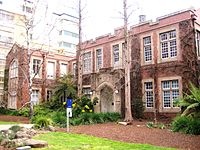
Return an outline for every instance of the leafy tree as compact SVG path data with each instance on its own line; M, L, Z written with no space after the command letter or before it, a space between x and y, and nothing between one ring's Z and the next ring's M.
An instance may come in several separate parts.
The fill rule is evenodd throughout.
M64 100L66 97L75 99L76 97L76 92L77 94L76 87L74 81L72 77L72 75L65 75L57 79L54 89L54 93L52 99L52 101L50 103L51 106L50 107L54 109L61 108L61 106L63 106L61 99L63 96Z
M197 87L191 83L190 86L190 94L185 94L183 98L181 98L178 104L184 108L184 111L182 112L182 116L189 116L196 117L200 117L200 88L198 87Z

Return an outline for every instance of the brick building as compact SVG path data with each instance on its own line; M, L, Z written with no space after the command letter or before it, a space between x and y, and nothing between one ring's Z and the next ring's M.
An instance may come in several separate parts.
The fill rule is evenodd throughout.
M146 116L147 115L152 115L156 111L160 115L173 115L180 111L180 108L174 105L174 100L183 94L183 92L187 92L190 81L198 86L199 78L199 65L198 61L200 54L200 10L187 9L161 17L157 18L156 22L148 21L144 21L130 28L129 33L131 55L132 59L131 74L131 94L132 106L136 105L138 99L144 102ZM123 46L124 40L123 35L123 27L115 30L113 35L110 34L98 37L94 40L86 41L82 43L82 50L77 58L82 59L83 81L83 93L90 95L92 97L99 97L99 103L95 106L95 111L100 112L120 112L123 114L125 109L124 105L124 67Z
M55 79L74 70L71 70L73 63L73 57L62 55L57 53L53 53L43 50L31 50L30 68L32 83L32 91L31 100L36 104L43 101L48 101L52 94L53 88L55 81ZM14 44L11 50L8 54L6 60L6 70L5 70L7 78L5 80L7 84L5 84L6 99L8 100L8 108L16 109L19 108L27 102L28 102L28 95L29 91L28 84L28 77L29 71L27 55L27 49L21 46Z

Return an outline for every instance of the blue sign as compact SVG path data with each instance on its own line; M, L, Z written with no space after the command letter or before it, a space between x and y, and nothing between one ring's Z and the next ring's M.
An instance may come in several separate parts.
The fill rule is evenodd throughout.
M66 107L68 108L72 108L72 106L73 100L71 99L67 99L66 104L67 104Z

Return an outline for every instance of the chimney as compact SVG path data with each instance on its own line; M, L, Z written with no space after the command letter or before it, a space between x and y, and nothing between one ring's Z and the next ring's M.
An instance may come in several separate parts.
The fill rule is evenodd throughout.
M139 15L139 23L142 23L146 21L146 15Z

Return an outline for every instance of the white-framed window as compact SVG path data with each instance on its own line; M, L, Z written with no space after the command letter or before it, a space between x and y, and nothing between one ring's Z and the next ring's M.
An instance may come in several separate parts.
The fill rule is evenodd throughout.
M40 75L41 61L42 60L37 59L33 59L33 64L32 69L33 67L33 73L34 75L38 75L39 76Z
M162 81L162 93L163 103L163 107L166 108L177 107L174 104L175 100L179 97L180 93L179 95L179 81L177 80L170 80L166 81Z
M47 66L47 77L52 79L55 78L55 62L48 61Z
M114 65L119 63L119 44L115 44L117 45L113 45L112 49L113 47L113 59Z
M144 37L143 39L144 51L144 61L147 62L152 60L152 55L151 42L151 38L149 35L148 37Z
M99 70L102 66L102 49L97 49L96 52L96 70Z
M31 101L34 105L39 104L39 90L35 89L37 90L33 89L32 92L31 97Z
M200 56L200 31L196 31L196 43L197 55Z
M153 88L153 82L144 82L145 97L146 107L147 108L153 108L154 104Z
M73 63L72 68L73 66L72 71L73 76L77 75L76 74L76 70L77 66L76 63Z
M18 64L16 60L14 60L11 65L10 70L10 78L13 78L18 77Z
M47 90L46 97L47 101L51 101L50 100L53 94L53 91L51 90Z
M91 72L91 52L86 52L88 53L84 53L83 56L83 72Z
M68 71L67 67L69 66L65 63L61 63L60 68L60 72L61 76L66 75Z
M89 87L83 87L83 93L87 98L91 98L91 88Z
M160 34L160 38L161 54L161 58L163 59L168 58L172 58L177 56L177 45L176 34L176 30L173 30L168 32L162 33Z

